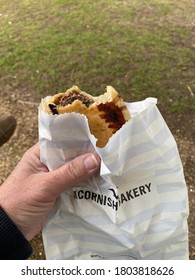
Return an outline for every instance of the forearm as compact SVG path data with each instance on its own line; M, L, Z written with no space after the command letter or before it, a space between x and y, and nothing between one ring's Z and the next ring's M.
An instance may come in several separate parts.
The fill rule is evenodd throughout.
M23 260L28 258L32 253L32 248L30 244L25 238L15 225L10 219L2 208L0 208L0 260Z

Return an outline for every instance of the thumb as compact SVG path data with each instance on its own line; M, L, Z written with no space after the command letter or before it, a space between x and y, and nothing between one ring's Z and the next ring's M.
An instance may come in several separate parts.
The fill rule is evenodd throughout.
M56 196L59 196L62 192L80 182L87 179L92 175L99 169L100 165L100 157L95 153L88 153L78 157L54 171L48 173L49 177L49 184L52 189L56 194Z

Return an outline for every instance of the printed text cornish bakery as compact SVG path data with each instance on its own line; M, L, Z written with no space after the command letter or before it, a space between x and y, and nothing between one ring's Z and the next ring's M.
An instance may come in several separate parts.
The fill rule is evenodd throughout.
M147 183L147 184L137 187L136 187L125 192L120 194L116 194L115 190L112 188L109 189L110 193L110 196L105 195L98 193L93 192L89 190L79 189L80 190L75 190L73 191L74 195L74 198L81 200L81 199L90 200L91 200L101 205L106 205L113 208L113 209L117 211L119 209L120 205L127 202L137 198L138 197L145 195L150 192L151 192L151 183Z

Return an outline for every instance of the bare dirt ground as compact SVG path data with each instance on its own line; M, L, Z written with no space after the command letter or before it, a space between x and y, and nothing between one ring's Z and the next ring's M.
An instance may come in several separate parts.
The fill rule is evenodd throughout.
M10 81L9 85L3 82L0 86L0 95L1 115L11 114L15 116L17 120L17 127L15 132L10 141L3 145L0 149L1 158L0 165L0 184L3 182L13 169L25 151L31 146L38 141L38 105L40 101L37 92L33 92L23 86L17 89L13 88ZM195 112L191 110L186 111L182 113L170 113L169 104L161 104L159 108L176 140L183 165L189 196L189 206L190 212L188 221L189 225L189 243L190 259L195 260L195 167ZM195 43L194 39L195 23L193 14L194 8L194 0L177 1L177 6L172 12L162 17L160 23L158 16L154 23L149 15L154 13L150 6L145 5L145 11L141 2L140 9L137 9L137 24L135 18L134 23L141 27L148 25L150 29L153 25L157 24L163 28L171 24L174 26L181 26L189 30L191 36L188 42L183 42L181 46L195 50ZM194 89L187 87L189 83L189 77L194 77L194 65L186 68L181 78L184 85L186 85L186 94L193 103L194 101ZM31 241L34 251L31 259L45 259L44 251L41 234ZM179 101L180 84L174 80L172 86L174 95L178 93L177 97ZM129 3L127 1L123 1L124 5ZM173 43L180 44L181 42L176 41ZM120 5L123 3L120 0ZM124 25L128 23L124 22ZM171 1L169 1L171 6Z
M0 148L1 157L0 168L0 184L7 177L21 157L24 152L32 145L37 142L38 136L37 111L38 105L40 101L39 99L33 101L32 96L37 96L28 92L26 92L24 88L23 91L12 91L11 97L8 98L0 96L1 108L1 114L11 114L15 116L17 120L17 128L12 138ZM195 147L194 143L195 137L195 112L186 112L185 114L169 113L162 108L160 109L173 134L177 142L184 169L189 195L189 204L190 208L189 223L189 239L190 259L195 259L195 174L194 170L195 162ZM45 259L44 251L41 234L31 241L34 251L34 253L31 259ZM11 89L7 87L3 89L5 95L9 93Z

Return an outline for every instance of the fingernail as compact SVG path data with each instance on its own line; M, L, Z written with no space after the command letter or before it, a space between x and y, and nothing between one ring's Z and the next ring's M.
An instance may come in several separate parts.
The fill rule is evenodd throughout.
M95 154L89 154L84 160L84 164L87 170L90 172L97 170L99 166L100 162L99 157L94 155Z

